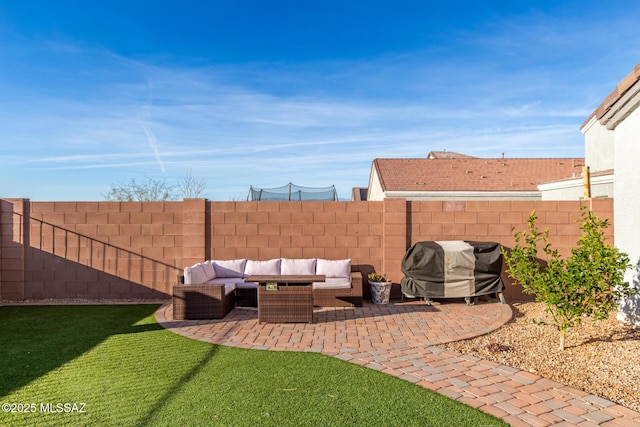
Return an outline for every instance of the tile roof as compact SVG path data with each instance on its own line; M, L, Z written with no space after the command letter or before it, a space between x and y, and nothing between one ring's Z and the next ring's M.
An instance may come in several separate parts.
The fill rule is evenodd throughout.
M374 159L373 164L376 169L383 191L537 191L538 184L573 176L580 176L584 162L584 158L465 158L443 159Z
M592 114L586 119L581 128L585 126L594 116L599 120L604 116L607 112L636 82L640 80L640 62L634 68L623 80L619 82L615 89L609 94Z

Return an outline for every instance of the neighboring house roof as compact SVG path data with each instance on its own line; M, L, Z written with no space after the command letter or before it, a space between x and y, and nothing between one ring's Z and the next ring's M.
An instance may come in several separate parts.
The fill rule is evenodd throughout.
M617 102L622 99L625 95L640 79L640 62L634 68L617 86L603 101L589 117L585 121L581 127L582 128L587 124L595 117L595 119L600 120L613 106Z
M455 158L453 159L374 159L373 164L383 191L528 191L537 191L538 184L573 176L579 176L584 162L584 158Z
M443 150L445 151L430 151L427 156L428 159L442 159L463 158L474 158L474 156L471 156L459 153L447 151L448 150Z

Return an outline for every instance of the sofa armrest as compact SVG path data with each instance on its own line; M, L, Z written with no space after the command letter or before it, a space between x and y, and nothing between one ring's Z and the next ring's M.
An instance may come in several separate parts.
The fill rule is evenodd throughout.
M352 294L353 296L362 297L363 295L363 276L362 272L358 271L353 271L352 270L351 275Z
M174 297L178 295L183 296L185 292L198 292L215 298L220 299L224 298L226 294L224 284L191 284L187 285L181 284L179 285L174 285L173 290Z
M197 319L216 319L225 317L235 306L235 289L227 293L224 284L196 284L192 285L174 285L173 290L173 312L174 320Z

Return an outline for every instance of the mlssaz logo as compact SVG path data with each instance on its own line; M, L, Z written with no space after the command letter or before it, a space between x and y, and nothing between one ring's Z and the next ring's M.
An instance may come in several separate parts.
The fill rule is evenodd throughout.
M85 409L86 403L40 403L40 412L53 413L84 413L87 411Z

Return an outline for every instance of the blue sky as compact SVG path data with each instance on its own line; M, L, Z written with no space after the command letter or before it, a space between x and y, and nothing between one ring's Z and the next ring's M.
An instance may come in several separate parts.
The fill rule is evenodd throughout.
M173 185L189 171L208 182L204 196L212 200L245 200L249 186L276 187L292 182L304 186L336 186L340 198L348 199L353 186L367 186L372 159L382 157L425 157L429 151L445 149L483 157L584 157L584 139L579 126L624 76L640 61L640 2L634 0L582 1L312 1L160 1L22 1L0 0L0 197L25 197L34 200L101 200L112 185L151 178Z

